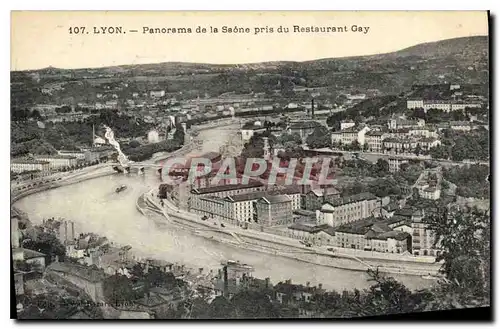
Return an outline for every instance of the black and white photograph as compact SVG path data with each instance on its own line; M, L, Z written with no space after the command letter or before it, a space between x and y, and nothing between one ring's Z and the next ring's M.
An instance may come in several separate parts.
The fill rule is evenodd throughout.
M10 82L10 258L11 313L18 320L138 320L371 319L422 319L432 316L491 318L491 178L490 13L481 11L11 11Z

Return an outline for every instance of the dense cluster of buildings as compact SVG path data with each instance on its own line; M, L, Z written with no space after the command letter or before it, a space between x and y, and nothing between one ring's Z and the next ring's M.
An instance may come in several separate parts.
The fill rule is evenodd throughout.
M431 109L434 109L447 112L454 111L461 111L468 109L481 108L486 100L484 96L473 93L465 92L461 85L451 83L445 93L441 93L441 97L415 97L407 100L407 109L422 109L426 112Z
M395 154L408 153L413 153L420 148L420 152L429 150L434 147L441 145L437 131L437 127L426 125L423 120L408 120L400 118L392 118L388 120L387 127L374 126L370 127L364 124L358 125L347 125L347 128L332 132L332 145L349 146L357 144L360 150L365 150L370 152Z
M266 186L259 182L251 182L246 184L211 186L192 190L189 205L189 210L205 218L226 221L239 226L244 226L244 222L256 222L266 226L283 225L291 222L293 211L300 208L301 200L301 196L300 189L294 188L278 191L267 190Z
M101 145L93 147L79 150L59 150L57 154L47 155L33 155L16 158L11 159L10 171L23 177L26 174L31 177L43 177L55 172L62 170L71 169L81 166L102 162L105 162L113 158L117 152L111 145Z
M152 318L161 309L168 309L186 301L188 294L189 286L177 286L145 285L142 275L152 270L156 270L165 273L172 273L175 278L184 277L188 280L195 280L199 275L190 276L184 266L175 264L160 260L137 258L129 255L130 247L114 247L108 243L107 239L91 233L76 233L74 222L61 219L48 218L33 232L53 233L66 250L64 262L57 256L47 260L47 255L31 250L20 247L20 237L21 231L19 227L20 215L14 214L11 218L11 240L14 265L16 296L29 295L35 293L31 288L42 278L62 289L68 286L72 291L76 288L84 292L93 302L100 303L107 301L105 290L106 279L112 275L122 275L132 280L134 291L144 291L143 297L139 292L137 300L128 300L127 303L113 305L112 311L116 318ZM89 318L81 314L72 314L67 317L76 318Z
M301 187L279 190L269 190L259 182L245 185L223 185L191 190L189 202L190 211L197 214L204 220L214 220L220 223L226 223L248 228L247 222L262 228L275 229L275 233L299 240L308 245L320 245L376 252L435 256L440 250L430 242L423 242L412 235L414 230L420 230L418 234L433 235L422 223L422 213L410 208L402 208L398 205L390 204L370 193L364 193L343 197L334 187L310 189L306 191ZM437 199L430 197L422 194L422 198ZM421 191L426 194L427 186Z

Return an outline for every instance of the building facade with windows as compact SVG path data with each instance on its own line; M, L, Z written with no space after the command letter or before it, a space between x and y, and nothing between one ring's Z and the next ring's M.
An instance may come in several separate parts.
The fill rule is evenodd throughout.
M366 143L368 147L368 151L372 152L376 152L378 153L382 151L383 139L385 138L385 134L383 132L377 131L371 131L366 133L365 138Z
M337 199L331 202L326 202L320 209L316 211L316 218L317 224L327 224L328 226L335 227L348 223L373 216L377 217L380 216L381 206L381 201L373 194L368 192Z
M256 201L256 208L258 223L265 226L269 226L282 225L289 224L293 222L293 217L292 202L291 198L286 195L274 195L270 196L263 197Z
M43 172L41 173L48 172L50 169L50 162L46 161L29 159L13 159L10 166L10 170L15 173L20 173L30 171L38 171Z
M310 191L304 195L304 209L314 211L320 209L323 204L327 202L333 202L340 197L340 192L336 189L332 187L322 189L314 189Z
M50 169L55 169L66 168L76 166L78 162L76 157L67 155L53 155L49 156L39 156L38 155L37 160L44 161L46 161L50 163Z
M437 257L443 251L440 247L439 240L435 245L435 233L433 230L429 229L428 224L424 222L424 218L425 214L422 210L415 212L412 216L411 225L413 233L412 234L412 251L414 256L433 256Z

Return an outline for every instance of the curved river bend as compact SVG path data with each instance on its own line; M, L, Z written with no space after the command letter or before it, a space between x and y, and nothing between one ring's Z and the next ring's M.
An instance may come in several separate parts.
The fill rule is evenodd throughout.
M86 181L31 195L16 202L15 206L26 212L34 224L40 223L44 217L62 217L75 221L75 232L95 232L118 244L131 245L135 254L139 256L148 256L172 262L182 263L194 268L218 269L222 260L231 259L238 260L255 266L254 275L261 278L270 277L273 283L291 278L293 282L304 284L309 281L313 286L322 283L325 288L338 290L369 287L369 283L367 273L320 266L280 257L237 248L196 236L187 231L167 225L162 225L161 221L155 220L145 217L138 212L135 205L138 197L143 193L160 184L160 176L153 170L147 170L144 176L116 174ZM224 129L213 129L200 132L200 137L204 142L203 151L218 151L218 146L234 131L235 127L224 127ZM412 289L429 287L434 281L414 276L392 275ZM115 188L123 184L129 187L119 194L114 193Z

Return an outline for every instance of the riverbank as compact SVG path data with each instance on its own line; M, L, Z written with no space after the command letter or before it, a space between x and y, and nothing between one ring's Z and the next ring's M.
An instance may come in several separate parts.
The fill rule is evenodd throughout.
M46 183L41 183L35 187L25 188L26 189L14 188L11 192L11 205L23 198L29 195L64 186L78 183L83 181L101 177L111 175L116 173L116 171L112 169L110 163L105 165L99 165L99 167L90 167L82 169L84 171L78 171L67 176L63 177L59 180Z
M441 264L432 262L426 259L412 261L408 259L402 259L398 261L391 259L382 259L377 255L359 255L342 252L338 250L334 252L300 245L298 240L290 238L253 230L234 227L224 223L226 227L222 228L220 223L208 223L197 216L192 214L186 214L169 201L164 199L165 206L161 207L150 193L143 194L146 203L157 208L159 213L163 213L166 219L177 226L188 230L192 233L208 239L231 245L235 247L292 259L312 264L354 271L364 271L377 268L382 273L422 276L437 276Z

